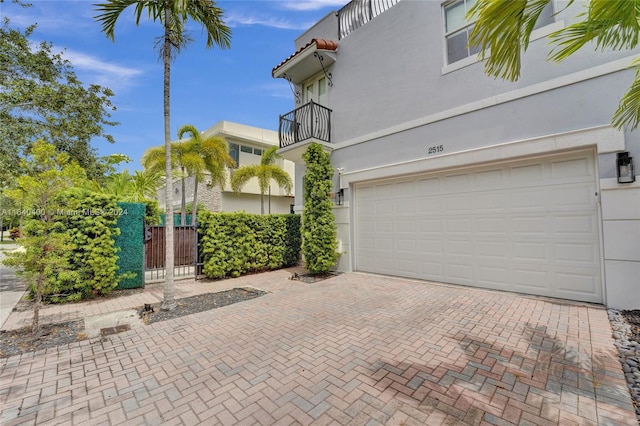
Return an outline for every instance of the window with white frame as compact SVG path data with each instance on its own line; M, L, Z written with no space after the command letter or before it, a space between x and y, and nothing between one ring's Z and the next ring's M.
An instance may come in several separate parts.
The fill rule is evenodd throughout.
M480 48L475 46L468 46L469 34L474 26L475 22L465 19L467 13L471 8L475 4L476 0L456 0L450 2L444 3L443 7L444 11L445 35L446 49L446 60L447 64L451 64L465 58L473 55L479 52ZM554 22L554 9L552 0L544 8L534 26L534 30L550 24Z
M473 28L474 23L465 19L468 10L472 7L476 0L458 0L451 2L444 4L445 38L446 46L446 58L448 64L458 61L479 52L479 47L468 47L469 34Z

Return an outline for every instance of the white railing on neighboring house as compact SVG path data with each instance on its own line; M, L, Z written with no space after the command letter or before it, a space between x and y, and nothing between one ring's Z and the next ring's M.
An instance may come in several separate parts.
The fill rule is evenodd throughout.
M338 11L338 25L339 39L343 38L396 4L402 0L353 0Z

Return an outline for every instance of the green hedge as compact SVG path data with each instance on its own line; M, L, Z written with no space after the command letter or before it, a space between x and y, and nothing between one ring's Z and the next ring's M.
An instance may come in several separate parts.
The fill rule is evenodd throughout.
M65 210L56 212L57 230L68 243L68 249L64 254L68 268L56 274L49 274L43 290L43 300L56 303L79 300L107 294L113 290L124 277L117 265L119 250L115 244L115 239L120 233L117 222L120 210L111 196L91 192L84 189L75 188L60 194L58 203L65 206Z
M132 203L118 202L117 204L122 214L118 215L117 225L120 230L120 235L116 237L115 242L116 246L120 249L117 265L121 274L129 273L125 278L120 281L117 287L119 289L128 289L144 287L144 223L145 215L148 211L147 206L143 203Z
M300 230L300 215L262 215L242 213L216 213L204 212L199 217L200 246L204 265L204 273L210 278L236 277L245 273L276 269L283 267L297 265L299 257L301 241Z

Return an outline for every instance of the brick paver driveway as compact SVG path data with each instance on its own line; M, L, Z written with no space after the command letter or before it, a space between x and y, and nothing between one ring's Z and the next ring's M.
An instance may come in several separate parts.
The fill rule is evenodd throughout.
M637 424L615 351L605 309L601 307L574 304L517 295L353 273L311 285L287 280L287 270L232 280L235 285L251 285L273 291L267 296L227 307L135 329L125 333L32 354L0 360L1 425L38 423L91 424L365 424L418 425L468 424Z

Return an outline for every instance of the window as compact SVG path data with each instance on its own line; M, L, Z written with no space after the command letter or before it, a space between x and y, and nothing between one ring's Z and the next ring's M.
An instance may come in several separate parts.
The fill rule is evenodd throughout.
M327 79L323 76L318 78L311 80L306 83L304 87L305 87L303 99L303 103L308 103L312 100L320 105L327 106Z
M248 146L240 145L241 152L247 153L251 153L253 152L253 148Z
M469 34L472 30L474 26L474 22L467 21L465 17L467 13L477 0L457 0L444 5L446 52L447 64L451 64L473 55L479 52L481 48L474 46L468 46ZM554 12L553 1L550 1L542 11L535 25L534 30L550 24L554 22Z
M234 143L229 143L229 152L230 156L234 159L235 164L236 169L239 165L239 145Z
M254 148L253 151L254 154L257 155L261 156L262 154L262 149L256 148Z
M465 19L466 14L476 1L474 0L456 0L458 1L444 5L445 33L447 60L448 64L458 61L474 54L478 53L480 49L477 47L468 47L469 34L473 27L473 22L470 22Z

